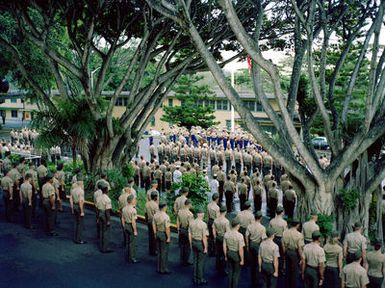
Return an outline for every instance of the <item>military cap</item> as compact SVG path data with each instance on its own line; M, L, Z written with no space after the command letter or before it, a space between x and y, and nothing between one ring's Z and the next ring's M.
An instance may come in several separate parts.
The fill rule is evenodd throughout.
M158 184L158 181L156 180L152 180L152 182L150 183L154 184Z
M132 203L132 202L134 199L135 198L134 195L130 194L129 196L128 194L127 201L128 203Z
M261 219L260 218L262 217L262 213L259 209L259 211L256 211L255 214L255 218Z
M266 230L266 234L269 239L270 237L276 234L275 230L271 227L268 227Z
M236 218L232 219L231 223L232 227L234 227L238 225L240 225L240 219L239 221L238 217L234 217Z
M199 208L196 208L195 212L197 213L195 214L200 214L204 213L204 209L202 207L198 207Z
M277 215L278 214L283 212L284 210L285 209L281 206L278 206L276 210Z
M154 196L158 196L158 194L156 190L154 191L152 191L150 195L150 197Z
M134 182L134 178L132 177L131 176L128 180L128 183L130 183Z
M357 222L354 224L354 228L357 229L361 228L362 226L363 225L359 222Z
M353 261L355 261L359 260L362 256L362 252L359 250L357 250L354 254L353 260L354 259Z
M53 178L54 177L53 173L49 172L46 177L47 180L49 180Z
M321 236L321 235L320 231L317 230L313 232L312 235L312 239L315 240L319 239Z
M212 200L214 200L214 201L218 199L219 199L219 194L218 193L214 193L212 196Z
M213 178L217 178L217 174L215 174L214 173Z
M310 214L310 215L315 216L319 215L318 214L316 210L312 210Z
M167 203L165 201L161 201L159 204L159 209L162 209L167 206Z
M186 199L184 205L186 206L191 204L192 203L190 199Z
M250 201L246 201L244 204L245 209L249 209L251 206L251 202Z
M300 223L299 219L295 218L294 217L291 221L291 225L294 226L298 225Z
M339 232L337 231L332 231L331 236L332 238L336 238L339 237Z
M108 188L108 184L104 181L100 181L98 184L99 189L103 190L104 189Z
M222 205L220 208L220 212L222 213L227 211L227 210L226 206Z
M183 188L182 186L181 193L183 194L189 192L189 188L185 186Z
M76 179L79 183L79 181L83 181L83 175L80 173L81 174L77 175Z

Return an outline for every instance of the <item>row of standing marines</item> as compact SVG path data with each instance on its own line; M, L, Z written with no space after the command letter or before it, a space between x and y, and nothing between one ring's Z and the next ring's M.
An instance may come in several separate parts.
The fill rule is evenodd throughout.
M309 221L303 224L302 234L299 230L300 222L290 217L290 229L284 219L284 209L279 205L274 211L270 205L270 213L275 212L275 217L271 219L267 228L262 225L262 214L257 204L253 214L251 202L244 201L240 212L230 221L226 215L233 208L221 205L222 196L214 190L210 203L207 207L207 225L204 221L205 212L200 208L195 210L197 217L193 217L187 188L182 188L173 208L173 212L177 217L177 226L182 265L190 265L189 258L192 250L194 268L193 281L197 284L206 284L203 268L206 255L215 256L218 273L229 274L229 287L237 287L242 265L250 264L251 280L253 286L260 278L265 287L275 287L277 277L287 277L287 287L295 287L301 273L306 287L336 287L342 279L343 287L365 287L368 283L372 287L380 287L383 278L385 257L381 253L381 242L374 243L374 251L366 252L366 240L362 233L361 225L357 223L353 232L345 236L343 247L339 245L337 231L331 235L325 246L321 247L319 228L316 223L317 217L314 212ZM6 209L6 220L12 220L13 209L21 203L24 207L25 223L26 228L32 228L32 219L37 200L41 203L46 215L48 235L57 235L54 228L56 212L62 210L61 199L65 199L63 167L60 163L54 175L49 173L43 163L37 168L22 161L6 171L1 183L3 190ZM158 273L168 274L167 262L168 244L171 240L170 219L167 213L167 204L160 201L159 182L155 177L151 183L151 188L147 189L146 218L148 226L149 254L158 256ZM138 232L136 222L136 192L134 188L135 179L130 179L130 183L119 199L121 211L121 223L125 238L127 260L137 264L135 240ZM109 184L104 174L96 184L97 189L94 196L97 228L101 252L110 252L108 236L111 225L111 200L108 196ZM80 174L73 176L70 194L70 202L75 221L74 242L78 244L85 244L81 234L85 215L84 202L84 186L82 177ZM342 268L343 257L349 264ZM360 265L362 259L365 269ZM260 173L256 168L255 173Z

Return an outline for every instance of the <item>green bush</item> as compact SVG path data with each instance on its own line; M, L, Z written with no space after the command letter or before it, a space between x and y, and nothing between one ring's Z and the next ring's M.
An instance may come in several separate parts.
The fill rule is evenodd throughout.
M323 238L326 239L330 235L333 230L333 226L334 222L335 219L333 215L318 214L318 219L317 224L319 225L320 229L320 233L321 233Z
M357 206L359 197L359 193L357 190L353 189L341 189L340 192L341 197L344 208L348 210L352 210Z
M9 157L10 160L12 165L16 164L14 163L18 164L20 163L21 157L20 155L16 154L11 154Z
M109 197L111 198L113 210L116 211L118 210L118 199L121 194L122 190L126 185L127 187L127 180L123 175L119 169L111 169L106 171L106 174L109 182L111 186L111 190L109 192Z
M182 182L178 183L173 183L171 190L173 192L168 195L168 206L172 209L175 199L180 195L175 195L175 191L184 187L189 187L189 193L188 198L192 201L192 205L194 209L201 207L206 209L207 203L207 194L210 190L206 181L202 174L197 175L188 173L182 176Z
M134 168L131 163L129 163L125 164L122 168L122 174L124 177L128 179L134 176L135 170L134 172Z

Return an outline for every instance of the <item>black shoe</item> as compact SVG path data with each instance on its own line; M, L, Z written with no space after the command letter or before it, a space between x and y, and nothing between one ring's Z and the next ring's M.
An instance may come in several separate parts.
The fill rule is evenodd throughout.
M110 253L114 252L114 250L108 249L100 252L105 253Z
M132 259L127 262L134 264L140 263L140 260L134 259Z
M82 240L80 241L75 241L76 244L86 244L87 242Z

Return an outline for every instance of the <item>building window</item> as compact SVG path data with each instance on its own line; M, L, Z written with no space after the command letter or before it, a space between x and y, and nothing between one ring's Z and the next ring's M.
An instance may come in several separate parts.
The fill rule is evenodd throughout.
M173 99L169 98L171 99L168 99L168 105L169 107L173 107Z
M226 120L226 127L229 131L231 128L231 120Z
M118 97L116 101L115 106L124 106L124 107L128 105L128 98Z
M223 110L228 111L229 109L229 104L228 100L217 100L216 103L217 110Z
M256 111L259 112L264 112L264 110L262 105L259 101L257 102L256 103Z
M196 103L197 106L199 107L203 107L204 105L204 100L198 100Z
M252 112L255 112L256 111L256 107L255 106L256 102L254 101L244 101L244 104L246 108Z
M17 99L13 98L11 98L11 103L17 103Z
M150 122L150 124L153 128L155 125L155 118L156 117L152 116Z
M214 111L215 109L215 100L209 100L205 102L207 106L213 109Z
M18 111L16 110L11 110L11 117L14 118L18 118Z

